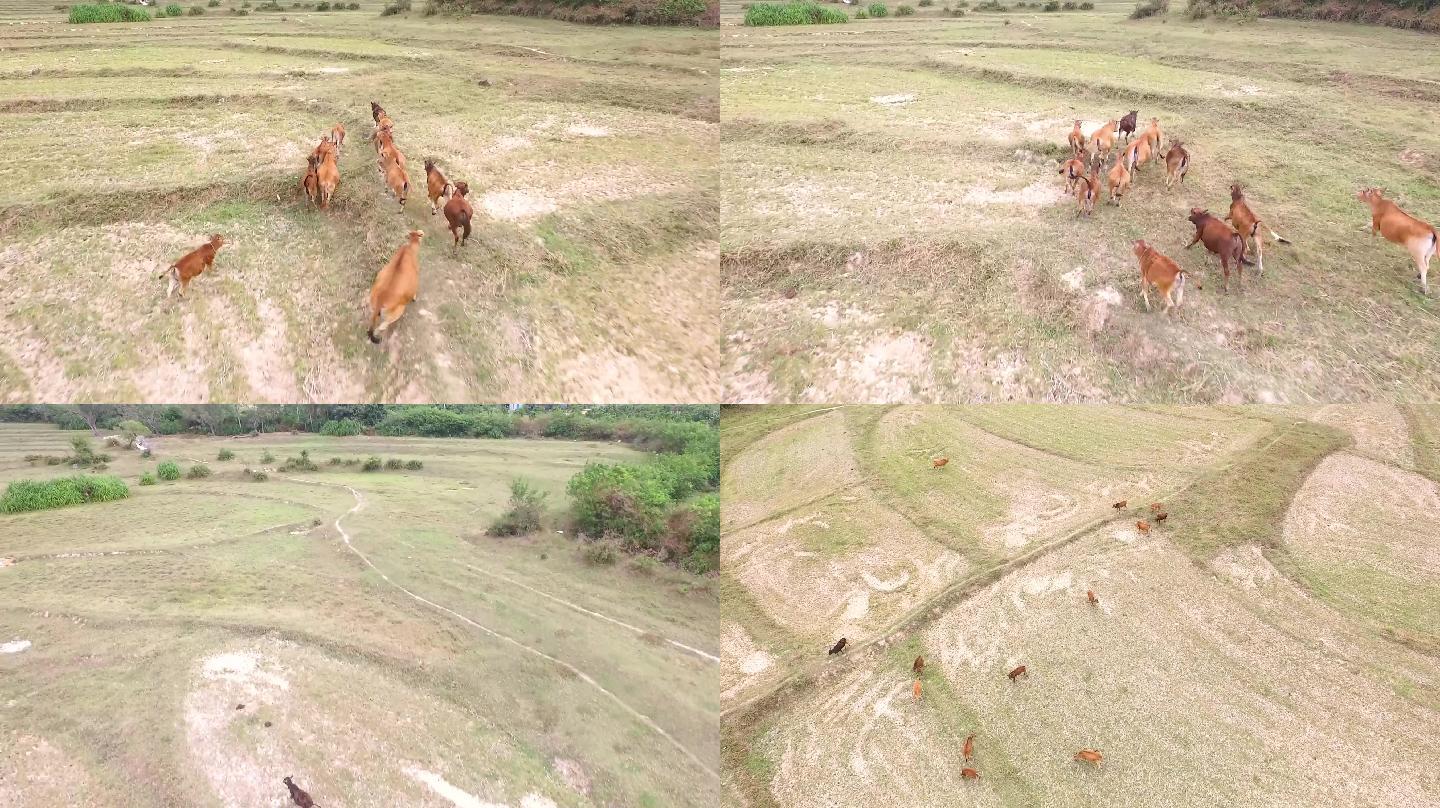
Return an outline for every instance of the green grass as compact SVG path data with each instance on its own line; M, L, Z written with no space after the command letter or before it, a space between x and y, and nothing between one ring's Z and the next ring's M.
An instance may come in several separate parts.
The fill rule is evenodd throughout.
M104 4L83 4L70 7L68 20L70 24L150 21L150 15L142 9L118 3L106 3Z
M905 20L873 19L847 34L847 49L817 49L805 30L732 28L726 51L722 254L727 365L741 370L729 387L733 398L781 401L1017 400L1210 402L1434 398L1440 390L1428 369L1440 364L1436 302L1420 296L1402 252L1365 236L1355 187L1375 183L1391 189L1408 211L1430 221L1439 217L1440 138L1416 111L1439 97L1430 85L1405 80L1402 63L1430 50L1432 37L1384 28L1274 20L1251 26L1125 20L1130 3L1103 3L1095 10L1050 15L1030 9L949 19L930 7ZM1094 125L1132 110L1160 118L1167 142L1180 137L1191 151L1194 165L1182 189L1165 192L1159 172L1148 166L1125 202L1079 222L1052 165L1075 118ZM1230 183L1239 181L1263 218L1295 244L1265 246L1266 275L1247 272L1245 294L1219 295L1217 267L1196 250L1186 252L1189 207L1228 208ZM1143 310L1129 244L1142 236L1191 271L1204 288L1188 288L1180 317L1163 318ZM1364 304L1334 306L1334 294ZM964 121L953 121L953 109L971 110ZM1118 31L1133 45L1113 48ZM1337 173L1320 166L1361 166Z
M789 3L753 3L746 10L744 24L748 26L773 26L844 23L850 19L843 11L825 7L813 2L791 2Z
M18 480L9 483L0 499L0 513L19 513L60 508L89 503L101 503L126 498L130 493L125 483L117 477L109 475L77 475L40 481Z
M1175 542L1197 563L1204 564L1226 549L1255 543L1268 550L1281 550L1284 516L1304 480L1326 456L1351 444L1349 436L1333 428L1298 420L1286 422L1282 416L1276 416L1273 437L1241 451L1228 466L1202 475L1190 488L1166 504L1172 515L1168 525Z
M622 567L591 569L571 538L550 532L502 540L485 537L479 528L504 509L510 477L520 472L561 503L566 481L588 461L631 462L645 455L615 444L556 440L492 440L266 435L236 447L242 456L354 453L421 459L421 470L368 475L355 468L272 475L264 486L247 484L237 462L218 469L207 479L133 488L130 499L78 508L0 516L0 555L18 560L5 570L6 628L35 647L8 659L0 694L32 737L66 750L68 764L45 779L19 778L21 800L161 807L183 793L192 801L264 803L276 797L275 778L238 776L225 760L274 760L322 802L403 804L425 798L426 790L402 771L412 761L482 799L516 805L531 792L568 806L582 802L560 779L555 761L574 761L592 782L590 800L632 806L647 798L667 806L714 805L719 785L675 748L570 672L404 595L380 576L580 669L718 769L717 704L712 663L562 605L539 592L609 615L644 631L715 652L716 597L705 580L666 567L635 574ZM44 473L22 461L24 454L64 451L67 434L35 425L0 425L0 483ZM199 672L204 660L220 653L254 653L290 686L231 693ZM234 439L159 437L156 459L210 458ZM111 473L132 481L156 465L124 451L111 463ZM350 553L333 527L337 518L378 572ZM344 485L362 492L364 508L345 516L357 502ZM218 733L197 735L196 712ZM224 773L227 798L209 778ZM195 753L204 737L212 754ZM37 754L26 739L19 754Z

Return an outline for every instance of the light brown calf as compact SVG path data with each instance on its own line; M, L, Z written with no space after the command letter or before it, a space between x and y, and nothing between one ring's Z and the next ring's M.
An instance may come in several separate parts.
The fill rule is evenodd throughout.
M431 214L434 215L439 212L439 199L444 198L448 199L452 194L454 189L432 160L427 159L424 164L427 180L427 195L431 204Z
M393 325L403 314L405 309L418 295L419 264L418 259L419 245L424 231L414 230L409 233L407 242L399 248L377 275L370 294L370 325L367 334L372 343L379 344L381 333ZM381 323L382 313L385 319Z
M1087 139L1081 129L1081 121L1077 119L1074 123L1074 126L1068 136L1068 141L1073 153L1078 154L1085 150Z
M189 283L206 270L212 267L217 252L224 243L224 237L219 234L213 234L208 242L183 256L168 267L159 277L164 278L168 276L169 280L166 296L167 300L177 289L183 299Z
M1087 600L1090 605L1095 606L1099 606L1099 599L1092 590L1087 590Z
M1089 169L1089 165L1084 156L1084 151L1063 162L1058 173L1065 176L1066 180L1065 189L1067 193L1074 193L1076 186L1083 178Z
M1096 153L1108 156L1114 144L1118 124L1116 120L1111 120L1090 136Z
M1440 245L1440 236L1433 226L1404 212L1392 201L1384 197L1383 192L1375 187L1359 191L1356 197L1370 205L1372 215L1372 239L1377 231L1388 240L1402 246L1409 252L1416 264L1423 291L1428 295L1428 265Z
M319 200L318 158L313 154L307 157L307 170L302 181L302 187L309 203L314 204Z
M403 168L403 163L393 160L385 163L384 174L387 187L397 200L402 211L406 203L409 188L408 177Z
M1156 250L1143 239L1133 242L1133 251L1139 261L1142 293L1147 310L1151 308L1147 290L1152 284L1165 302L1165 313L1170 313L1171 309L1182 304L1186 272L1174 261Z
M332 128L329 133L329 140L336 146L337 150L343 147L346 135L346 131L342 123L337 122Z
M937 459L932 460L932 468L940 468L944 466L949 463L948 457L935 458Z
M1117 158L1115 164L1108 173L1107 182L1111 202L1117 206L1120 204L1120 200L1128 190L1131 184L1132 176L1123 159Z
M974 744L975 735L972 732L965 740L962 751L963 757L967 762L973 758Z
M1099 196L1101 187L1098 166L1092 168L1089 174L1081 178L1081 182L1075 190L1078 206L1077 217L1081 215L1093 215L1095 203Z
M1243 194L1242 187L1238 183L1231 186L1232 204L1226 217L1240 234L1254 244L1257 258L1257 271L1263 275L1263 240L1259 234L1263 223L1250 207ZM1276 243L1290 244L1292 243L1267 226L1266 228Z
M1027 674L1027 667L1024 665L1020 665L1007 674L1010 680L1013 682L1019 677Z
M338 188L340 177L335 154L332 149L326 152L317 169L317 175L319 190L319 207L325 209L329 207L334 193Z
M962 769L962 779L975 780L981 779L979 773L973 768L966 767Z
M1074 760L1091 763L1098 768L1104 759L1101 751L1087 748L1081 750L1074 755Z
M1132 172L1136 171L1146 163L1152 155L1152 151L1149 140L1146 136L1141 136L1131 142L1126 148L1124 155L1124 160L1128 169Z
M913 685L913 694L915 699L920 699L922 694L922 688L921 681L917 679Z
M1187 173L1190 162L1190 156L1187 150L1183 148L1183 142L1176 140L1164 156L1167 173L1166 189L1168 190L1176 183L1182 184Z
M1146 130L1140 135L1141 139L1149 140L1152 151L1158 154L1162 143L1162 130L1158 118L1152 117Z

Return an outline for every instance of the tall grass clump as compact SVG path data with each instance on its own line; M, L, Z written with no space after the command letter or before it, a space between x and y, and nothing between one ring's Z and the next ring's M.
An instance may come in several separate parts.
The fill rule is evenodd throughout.
M882 3L871 3L866 9L870 18L882 18L888 16L888 7Z
M121 22L148 21L152 18L142 9L133 6L117 3L106 3L104 4L87 4L71 6L69 12L69 24Z
M755 3L747 8L744 20L745 26L772 26L843 23L848 21L848 17L843 11L825 7L813 2L793 2L789 3Z
M171 481L179 479L181 473L178 464L172 461L166 461L159 464L156 471L157 476L162 480Z
M1168 13L1169 9L1169 0L1139 0L1129 16L1130 19L1142 19L1153 16Z
M349 418L338 420L329 420L322 427L320 431L321 435L343 437L360 435L363 430L362 425L356 420Z
M488 532L495 536L506 536L523 535L539 530L543 523L545 512L545 502L548 497L548 492L541 491L523 478L514 478L510 486L511 494L508 508L490 526Z
M118 500L129 496L129 488L120 478L107 475L78 475L41 481L19 480L9 484L0 500L0 513L17 513L65 507L92 502L102 502Z

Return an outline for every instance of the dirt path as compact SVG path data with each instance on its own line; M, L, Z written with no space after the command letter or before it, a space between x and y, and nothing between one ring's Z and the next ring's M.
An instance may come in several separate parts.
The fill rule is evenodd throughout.
M345 546L387 583L415 600L452 617L495 638L566 669L619 706L627 713L663 738L714 779L720 780L720 775L650 718L632 707L577 667L486 626L456 611L417 594L394 582L354 545L342 522L345 518L361 510L365 503L363 496L358 490L347 485L314 481L301 478L285 477L290 480L306 484L345 488L356 499L356 505L336 518L333 523Z
M638 635L648 634L659 637L674 646L708 661L718 663L719 657L675 640L645 630L604 614L554 596L523 583L493 572L469 564L465 564L469 569L520 587L572 609L624 628Z

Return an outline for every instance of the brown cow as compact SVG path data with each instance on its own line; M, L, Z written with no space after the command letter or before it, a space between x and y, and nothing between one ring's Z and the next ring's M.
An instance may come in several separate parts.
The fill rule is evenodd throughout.
M1092 215L1096 200L1099 196L1101 186L1098 166L1092 168L1090 173L1082 178L1082 183L1076 187L1076 197L1078 205L1077 217L1084 215Z
M431 212L433 216L440 211L438 203L441 198L448 199L453 192L453 187L432 160L427 159L424 164L427 180L427 194L431 204Z
M1129 501L1125 500L1121 500L1116 502L1112 504L1112 507L1117 510L1121 510L1127 507Z
M1230 221L1243 238L1249 239L1254 244L1257 258L1257 272L1263 275L1263 240L1259 234L1263 223L1250 207L1239 184L1231 184L1232 204L1230 210L1225 219ZM1288 244L1292 242L1265 226L1276 243Z
M1099 606L1099 599L1092 590L1087 590L1087 600L1090 605L1095 606Z
M923 655L917 655L912 666L913 672L918 675L922 674L925 666Z
M1207 251L1217 255L1221 260L1223 272L1222 292L1228 292L1228 280L1231 264L1235 265L1238 280L1243 290L1243 266L1251 263L1245 257L1245 244L1243 238L1226 223L1200 208L1192 208L1188 218L1196 228L1194 239L1186 246L1186 250L1203 241Z
M829 655L834 655L842 652L847 644L847 638L842 637L828 652Z
M1081 181L1089 169L1089 164L1083 151L1062 163L1059 173L1066 177L1066 184L1065 189L1067 193L1073 193L1077 184Z
M368 335L372 343L378 344L381 340L379 334L392 326L403 315L405 308L416 298L418 291L419 268L418 253L423 231L415 230L409 232L407 242L399 248L377 275L370 294L369 305L371 314ZM380 323L383 312L384 322Z
M308 793L293 783L291 775L282 779L289 791L290 796L295 805L301 808L319 808Z
M342 147L346 136L346 132L342 123L337 122L332 128L329 133L329 138L338 150Z
M302 182L302 187L309 203L315 204L319 199L318 158L313 154L307 157L307 170Z
M932 460L932 469L944 467L949 461L948 457L935 458L937 459Z
M967 762L973 758L974 742L975 735L972 733L965 739L962 751L963 757Z
M1133 242L1133 251L1139 261L1140 269L1142 294L1147 310L1151 308L1147 290L1152 284L1164 301L1166 314L1183 302L1183 296L1186 274L1173 260L1157 251L1143 239Z
M1087 138L1083 133L1081 129L1082 121L1077 119L1074 123L1074 126L1068 136L1068 141L1073 153L1078 155L1085 150Z
M979 773L973 768L966 767L962 769L962 778L967 779L976 780L980 779Z
M917 679L913 685L913 689L914 699L921 699L922 689L921 681Z
M467 198L468 194L468 184L462 181L454 184L454 191L444 208L444 214L454 241L452 251L464 246L467 242L471 231L471 223L473 216L473 210Z
M1137 521L1136 524L1137 531L1141 533L1148 533L1150 530L1150 524L1145 521Z
M385 110L377 103L372 101L370 104L372 111L372 117L377 125L378 124L382 116L385 116Z
M1107 184L1110 196L1110 202L1119 207L1121 197L1128 191L1131 184L1132 176L1123 159L1118 158L1107 176Z
M1157 522L1162 522L1168 519L1168 512L1162 512L1157 514L1154 517Z
M1096 153L1108 156L1113 146L1116 134L1117 121L1111 120L1091 135L1092 142Z
M1073 758L1077 761L1089 762L1098 768L1101 764L1103 760L1103 756L1101 752L1097 750L1087 748L1080 751L1075 754Z
M1178 140L1173 142L1171 147L1166 153L1164 157L1167 173L1166 189L1169 190L1176 182L1182 185L1190 163L1190 156L1188 151L1183 148L1183 142Z
M1144 132L1140 135L1141 139L1149 140L1150 149L1158 154L1162 141L1162 130L1158 118L1152 117L1148 126Z
M181 297L185 298L185 292L190 282L212 266L218 249L225 243L222 234L213 234L208 242L183 256L172 264L157 277L163 278L169 276L169 281L166 296L167 300L178 288Z
M1027 667L1024 665L1020 665L1007 674L1010 680L1013 682L1021 675L1027 675Z
M1132 110L1119 121L1118 130L1119 134L1124 136L1127 143L1136 130L1138 110Z
M323 209L328 208L334 193L338 188L340 176L334 150L326 151L317 168L317 177L319 188L319 206Z
M1159 502L1153 502L1149 504L1149 508L1153 513L1157 513L1161 512L1164 508L1163 503Z
M1124 152L1124 160L1128 169L1133 172L1143 166L1152 156L1152 150L1148 138L1141 136L1131 142Z
M1404 212L1392 201L1384 197L1383 192L1377 188L1368 188L1357 192L1357 198L1369 204L1372 214L1372 239L1377 231L1388 240L1405 248L1415 261L1423 292L1428 295L1428 264L1440 248L1440 236L1435 227Z
M409 185L408 178L401 163L394 160L387 162L384 172L385 180L387 187L397 200L402 211L406 203Z

